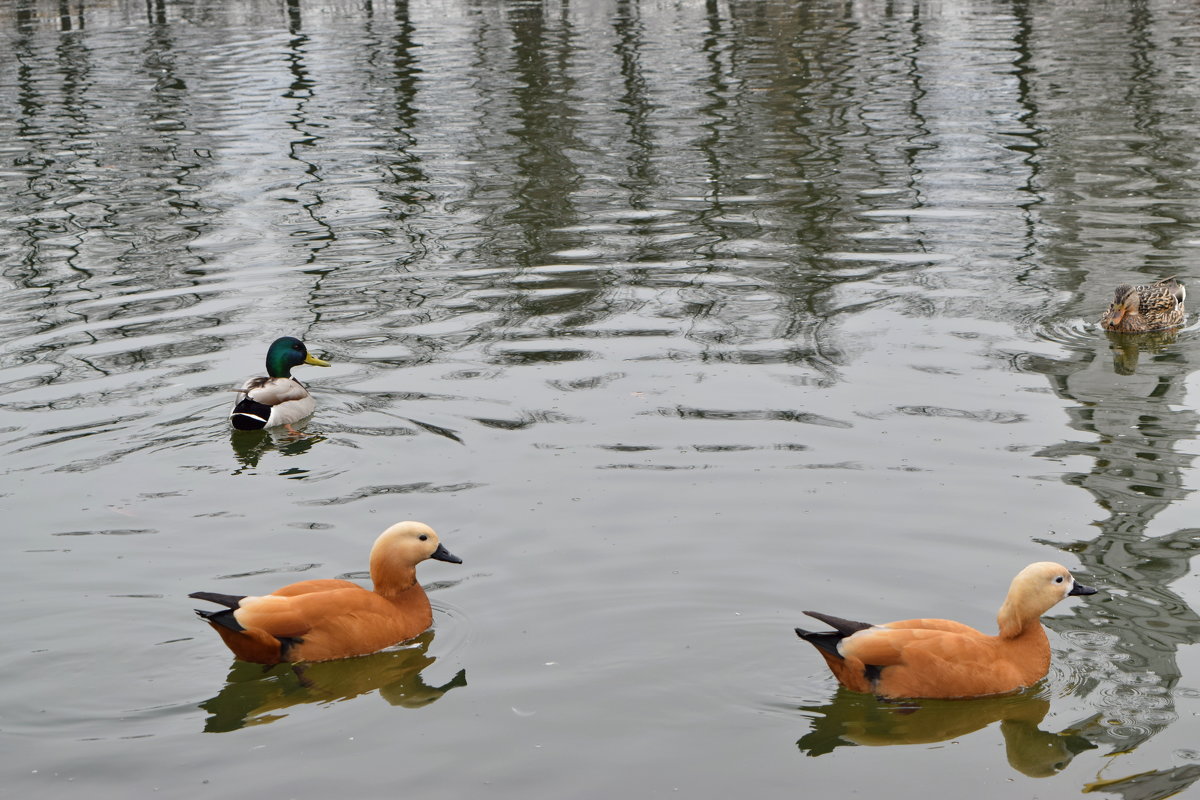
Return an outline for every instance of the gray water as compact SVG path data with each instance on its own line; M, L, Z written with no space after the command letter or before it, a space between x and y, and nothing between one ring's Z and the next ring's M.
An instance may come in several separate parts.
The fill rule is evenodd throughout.
M621 2L18 0L0 7L0 504L5 514L0 766L6 791L29 797L527 797L920 796L1160 798L1200 779L1200 584L1196 576L1196 328L1153 338L1107 337L1095 324L1117 283L1174 276L1198 286L1200 9L1176 3ZM1011 575L1032 560L1061 560L1100 593L1066 601L1047 616L1055 662L1040 686L1014 697L898 705L840 691L817 655L791 632L810 607L867 621L947 615L989 631ZM312 576L363 579L373 536L401 518L427 521L464 564L422 564L436 628L402 648L294 672L239 663L192 613L191 590L254 594ZM260 370L268 342L295 334L334 366L297 369L319 402L300 434L231 435L225 419L235 385Z

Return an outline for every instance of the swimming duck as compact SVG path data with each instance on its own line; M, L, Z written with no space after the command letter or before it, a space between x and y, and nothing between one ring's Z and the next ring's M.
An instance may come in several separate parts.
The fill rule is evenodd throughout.
M406 521L394 524L377 537L370 554L370 573L374 588L370 591L350 581L337 579L307 580L291 584L264 596L241 596L195 591L188 597L214 602L227 608L216 611L196 610L197 614L212 626L238 659L265 664L328 660L368 654L415 637L432 626L432 610L424 590L416 579L415 566L428 558L454 563L463 563L441 545L435 532L422 522Z
M1184 306L1186 291L1184 285L1173 276L1153 283L1135 286L1123 284L1115 289L1113 301L1100 321L1101 326L1106 330L1122 333L1138 333L1164 330L1183 324L1185 315Z
M272 342L266 357L267 376L251 378L237 391L245 396L236 403L230 414L231 425L238 430L257 430L294 423L312 414L315 408L315 401L301 383L291 376L291 369L301 364L328 367L329 363L311 355L301 340L292 337L282 337Z
M1066 568L1053 562L1037 562L1026 567L1014 578L998 616L999 636L988 636L960 622L941 619L913 619L877 625L852 621L810 611L804 613L833 627L833 632L811 632L796 627L796 634L817 648L840 683L851 691L870 692L884 698L964 698L1006 693L1029 687L1047 674L1050 662L1050 644L1040 621L1041 615L1068 596L1094 594L1096 589L1077 583Z

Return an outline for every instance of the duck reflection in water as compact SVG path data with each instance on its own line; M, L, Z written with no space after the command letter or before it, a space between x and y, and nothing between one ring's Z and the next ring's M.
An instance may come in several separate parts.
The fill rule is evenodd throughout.
M965 700L889 701L840 687L829 705L804 707L800 710L814 713L813 729L796 743L809 756L825 755L840 746L876 746L937 743L965 736L999 721L1009 765L1028 777L1048 777L1064 769L1076 754L1097 747L1081 734L1097 722L1091 718L1057 733L1042 730L1039 726L1051 706L1049 701L1033 692Z
M1144 352L1151 356L1158 356L1167 348L1175 343L1180 329L1175 329L1142 333L1121 333L1110 331L1105 332L1112 355L1114 372L1119 375L1134 375L1138 365L1140 354Z
M451 689L467 685L465 670L461 669L448 681L440 685L426 684L423 672L437 660L427 653L436 633L430 629L399 648L359 657L330 661L265 667L255 663L234 661L224 687L216 696L199 705L209 713L204 730L208 732L229 732L253 725L265 724L287 716L283 711L292 706L311 703L328 704L375 692L390 705L416 709L431 704Z
M307 434L303 432L307 423L300 423L289 428L272 428L254 431L231 431L230 442L233 453L240 466L233 474L237 474L246 469L255 469L263 455L270 452L277 452L283 456L297 456L305 453L318 443L326 440L326 436L318 434Z

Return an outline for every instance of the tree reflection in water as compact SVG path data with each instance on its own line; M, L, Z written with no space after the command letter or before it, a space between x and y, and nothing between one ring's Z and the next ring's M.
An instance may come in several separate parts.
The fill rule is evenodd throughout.
M1075 694L1086 695L1102 708L1103 724L1098 738L1114 757L1136 749L1176 720L1175 699L1182 673L1176 660L1179 647L1200 641L1200 617L1170 585L1189 574L1192 558L1200 549L1200 528L1185 528L1158 535L1148 534L1156 516L1191 493L1184 479L1194 457L1180 443L1195 439L1200 417L1186 402L1186 379L1191 373L1188 343L1195 333L1174 331L1161 334L1096 336L1089 344L1076 344L1066 360L1034 359L1027 364L1047 377L1055 393L1068 403L1069 426L1086 437L1045 447L1037 455L1058 462L1083 456L1093 464L1088 472L1065 472L1062 481L1087 490L1106 516L1093 523L1100 531L1092 540L1042 542L1076 555L1104 597L1073 609L1071 615L1047 618L1047 626L1086 647L1071 657L1080 669ZM1130 798L1168 796L1146 787L1168 785L1177 793L1200 777L1200 770L1191 767L1146 773L1088 785L1087 790L1122 791Z

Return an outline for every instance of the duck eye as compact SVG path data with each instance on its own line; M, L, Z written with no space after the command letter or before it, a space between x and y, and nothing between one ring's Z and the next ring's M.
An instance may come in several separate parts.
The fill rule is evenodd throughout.
M1057 576L1054 580L1055 583L1060 584L1064 582L1064 577L1060 575L1061 576Z
M418 538L420 539L418 540L424 541L428 540L428 535L424 534L420 534Z

